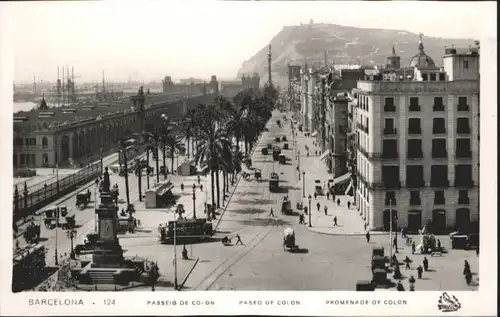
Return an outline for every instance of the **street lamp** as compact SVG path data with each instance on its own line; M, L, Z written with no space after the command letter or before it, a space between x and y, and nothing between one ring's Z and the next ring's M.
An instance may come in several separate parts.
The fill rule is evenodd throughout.
M70 258L73 259L75 259L74 246L73 241L77 234L77 230L75 229L71 229L67 231L66 230L67 236L70 240L71 246Z
M100 150L100 159L101 175L102 175L104 170L103 163L103 148L101 145Z
M306 175L305 171L302 172L303 178L302 176L303 184L303 198L305 198L305 173ZM300 175L300 172L299 173Z
M311 227L312 227L311 220L311 215L312 211L311 206L311 202L312 198L310 194L308 197L309 207L309 213L308 211L309 221L308 226Z
M192 195L193 201L193 219L196 219L196 204L195 206L196 198L195 192L196 190L196 186L193 182L192 191L193 189L193 197Z
M389 199L389 240L390 247L389 250L389 263L393 264L392 258L393 254L393 249L392 230L393 232L392 224L393 220L392 209L392 199Z

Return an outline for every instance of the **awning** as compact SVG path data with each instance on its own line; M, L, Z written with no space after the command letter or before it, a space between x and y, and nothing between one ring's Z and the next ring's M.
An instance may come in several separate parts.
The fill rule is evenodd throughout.
M314 131L311 136L314 137L317 135L317 131Z
M328 150L322 154L320 158L320 160L323 160L324 159L329 155L330 151Z
M335 184L340 184L345 182L350 181L351 174L350 173L346 173L346 174L340 176L334 179Z

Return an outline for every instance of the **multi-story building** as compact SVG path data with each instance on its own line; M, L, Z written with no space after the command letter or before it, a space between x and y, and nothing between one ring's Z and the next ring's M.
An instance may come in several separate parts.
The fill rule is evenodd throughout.
M445 50L442 69L437 67L431 57L425 54L422 41L419 42L418 52L408 65L414 71L409 77L395 76L391 79L359 81L354 103L353 117L356 125L356 161L353 165L357 168L356 205L370 230L389 229L391 221L394 228L407 228L415 233L425 225L435 232L458 229L466 231L478 223L479 211L479 49L474 47L462 52L454 48Z

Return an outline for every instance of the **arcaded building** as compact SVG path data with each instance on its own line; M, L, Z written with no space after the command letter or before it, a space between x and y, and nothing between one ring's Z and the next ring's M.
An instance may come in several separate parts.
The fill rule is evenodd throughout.
M356 92L355 109L352 123L355 127L356 157L356 205L369 230L389 230L392 215L393 228L406 228L411 232L416 232L425 225L434 233L455 230L470 230L479 219L479 48L473 47L461 51L455 48L445 49L442 68L437 67L431 57L425 54L421 40L417 52L406 68L414 71L406 76L392 76L379 80L359 81Z

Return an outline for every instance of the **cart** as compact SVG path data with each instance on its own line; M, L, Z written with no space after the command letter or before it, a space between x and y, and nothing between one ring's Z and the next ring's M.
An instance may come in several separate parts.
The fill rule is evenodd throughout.
M372 272L377 269L381 269L385 270L387 269L386 266L387 261L385 257L383 256L376 255L372 257L372 261L371 266Z
M268 150L265 146L263 149L262 147L261 153L262 151L262 155L268 155Z
M262 177L262 173L260 169L255 169L254 172L254 176L255 180L259 181L259 179L260 181Z
M291 204L291 201L289 200L285 197L282 202L281 213L287 215L291 215L293 211Z
M387 278L387 271L384 269L374 269L372 272L372 283L376 285L386 285L388 281Z
M274 192L278 190L279 186L279 178L278 174L273 172L272 174L271 172L269 183L269 190L272 192Z
M67 206L63 205L59 207L60 215L60 216L65 217L68 215L68 210Z
M374 291L375 288L371 281L362 280L358 280L356 284L356 291Z
M69 216L65 217L65 221L66 222L62 223L62 228L65 229L71 229L75 228L76 223L75 219L75 215L71 215L73 216Z
M281 149L278 147L274 147L273 150L273 159L274 161L278 161L279 159L279 157L281 153Z
M284 230L283 243L283 250L288 251L290 251L298 249L298 247L295 243L295 234L293 229L291 228L287 228Z
M268 143L267 145L267 149L269 150L273 149L273 147L272 143Z
M289 144L287 143L286 143L283 145L283 149L286 150L290 149L289 148Z
M384 247L382 246L374 246L372 250L372 256L380 256L384 257Z
M88 203L89 202L87 193L78 193L76 197L76 206L82 209L86 208Z
M324 195L324 191L322 186L321 185L321 181L319 180L315 180L315 191L316 195Z
M286 164L286 160L287 160L285 155L284 154L280 154L279 157L279 164L284 165Z

